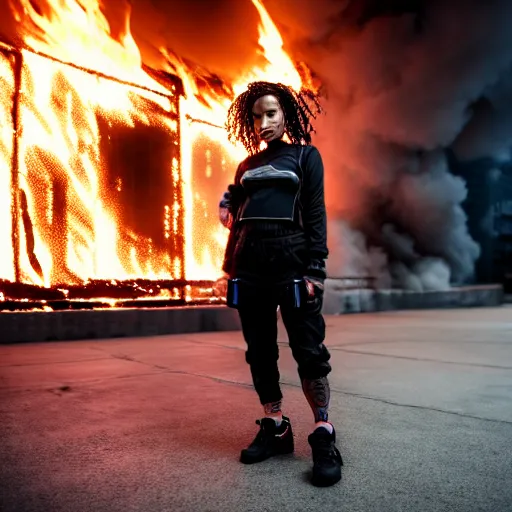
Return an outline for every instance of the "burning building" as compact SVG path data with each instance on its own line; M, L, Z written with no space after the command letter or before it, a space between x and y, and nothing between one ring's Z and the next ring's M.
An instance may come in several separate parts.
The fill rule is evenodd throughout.
M227 234L217 220L217 202L245 151L228 143L223 126L227 108L234 96L255 78L279 81L295 87L323 88L326 116L318 120L316 139L326 165L330 257L327 265L331 276L376 277L378 286L424 290L441 289L473 280L476 260L486 251L474 239L486 206L477 215L467 209L467 177L457 163L468 155L472 162L487 157L507 170L510 159L510 137L503 137L497 149L484 143L487 125L502 126L491 108L485 121L472 106L483 98L506 103L511 59L505 24L511 6L468 2L464 36L453 42L453 33L462 30L456 2L348 1L289 1L216 2L215 10L227 6L218 18L200 2L183 4L192 19L180 29L184 12L167 16L176 22L161 34L164 14L178 3L140 0L137 20L143 20L156 57L144 62L131 31L130 4L123 0L108 3L97 0L4 0L0 62L2 136L0 140L0 297L6 307L66 307L75 299L79 306L105 304L177 303L211 298L211 283L218 275ZM246 30L240 20L258 26L258 65L234 63L241 54L230 41ZM209 30L211 44L189 52L190 28ZM269 13L278 18L294 51L294 61L283 49L283 40ZM224 43L214 63L209 58L225 31ZM314 68L316 83L308 67L295 61L304 61ZM229 69L222 68L233 53Z
M97 0L78 2L33 2L22 0L9 3L22 39L0 46L0 79L2 83L0 177L3 197L0 208L0 239L3 249L0 261L0 289L5 307L35 306L35 299L48 307L64 307L75 299L81 308L85 301L122 304L134 299L176 303L200 299L219 275L227 233L218 221L217 203L239 160L245 157L243 149L229 145L223 125L228 107L235 94L256 77L282 81L300 89L303 79L283 49L280 35L260 1L253 1L260 16L260 44L267 57L267 67L251 69L229 88L222 80L162 48L166 61L166 71L152 69L142 63L139 50L130 33L129 17L115 36Z

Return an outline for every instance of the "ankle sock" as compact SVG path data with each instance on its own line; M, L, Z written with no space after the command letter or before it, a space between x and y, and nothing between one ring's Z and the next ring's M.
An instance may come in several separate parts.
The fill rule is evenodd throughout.
M265 418L269 418L273 419L278 427L282 424L283 419L282 414L280 416L272 415L265 415Z
M271 402L263 405L264 413L264 417L271 418L275 421L277 426L280 426L283 420L283 417L281 409L282 401L280 400L275 402Z
M330 434L333 434L334 430L334 428L332 424L328 422L321 421L315 423L315 430L318 428L323 428L327 430Z

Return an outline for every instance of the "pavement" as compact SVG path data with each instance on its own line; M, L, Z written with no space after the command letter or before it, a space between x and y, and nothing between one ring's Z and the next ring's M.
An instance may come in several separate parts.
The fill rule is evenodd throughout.
M5 512L161 512L266 512L301 512L326 510L349 512L512 511L512 304L497 308L408 311L325 317L328 328L327 343L332 355L330 420L336 425L345 466L341 483L323 490L309 485L311 462L307 436L313 426L311 413L303 396L285 334L280 329L281 365L285 412L292 420L296 438L296 453L247 467L238 462L239 450L253 438L260 409L244 359L244 346L240 332L195 333L141 338L39 343L0 346L0 511Z

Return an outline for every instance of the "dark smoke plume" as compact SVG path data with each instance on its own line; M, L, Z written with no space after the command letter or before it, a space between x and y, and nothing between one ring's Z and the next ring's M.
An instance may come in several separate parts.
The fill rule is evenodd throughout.
M411 289L440 289L471 280L480 249L469 235L461 204L468 195L464 181L450 172L447 153L453 150L459 159L492 158L501 162L509 160L512 143L511 127L512 67L512 3L506 1L390 1L342 2L322 0L307 12L309 2L304 2L304 16L293 14L287 17L283 2L267 2L279 12L295 47L300 49L308 62L312 62L325 87L327 115L319 125L317 143L323 153L327 170L331 256L328 265L331 275L377 273L383 286L390 283ZM314 30L308 30L302 21L316 15Z

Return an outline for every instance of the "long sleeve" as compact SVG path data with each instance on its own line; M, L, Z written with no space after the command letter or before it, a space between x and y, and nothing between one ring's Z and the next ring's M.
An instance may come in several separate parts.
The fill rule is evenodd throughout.
M235 247L237 238L236 233L238 227L236 220L238 215L238 211L243 201L243 189L240 183L241 168L242 164L240 164L237 169L235 176L234 183L229 185L220 202L219 207L220 211L225 210L229 213L230 219L229 223L224 225L230 229L228 240L225 251L222 269L225 273L230 274L232 269L233 260ZM221 222L222 220L222 212L221 214Z
M324 190L324 170L322 158L317 148L313 147L307 152L303 167L303 172L302 213L302 217L304 229L309 245L309 252L310 262L308 266L308 274L314 276L321 278L325 278L325 265L324 260L328 257L327 236L327 227L326 212Z

